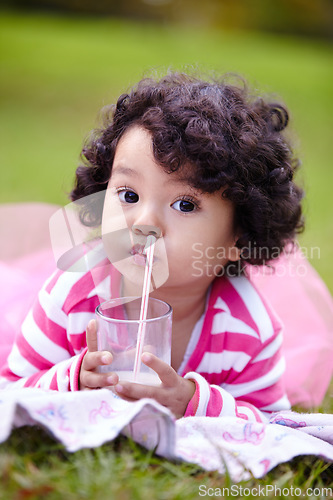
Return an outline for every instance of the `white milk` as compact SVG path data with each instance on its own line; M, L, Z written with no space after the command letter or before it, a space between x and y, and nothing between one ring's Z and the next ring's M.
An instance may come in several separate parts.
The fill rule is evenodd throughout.
M140 372L138 375L138 380L137 378L136 382L141 384L153 386L157 386L161 384L161 380L159 378L157 374L152 373ZM116 372L119 377L119 381L125 381L134 382L134 375L133 371L121 371L117 370Z

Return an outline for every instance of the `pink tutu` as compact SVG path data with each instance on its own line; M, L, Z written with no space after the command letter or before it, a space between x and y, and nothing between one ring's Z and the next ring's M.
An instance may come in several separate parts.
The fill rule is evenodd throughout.
M45 280L55 269L55 262L51 248L49 234L49 218L59 207L55 205L51 205L40 203L24 203L20 204L9 204L0 206L0 307L1 316L0 337L0 367L4 364L14 341L15 335L29 310L40 288Z
M318 406L322 402L333 375L333 300L324 282L299 250L288 255L284 255L275 263L272 271L266 268L252 268L249 272L251 279L279 316L284 326L284 341L283 348L286 361L285 384L289 399L293 405L298 404L306 408Z
M319 405L324 397L333 375L333 301L323 281L300 252L300 250L279 259L274 265L275 273L265 269L248 267L248 272L252 280L265 298L274 308L284 325L284 351L286 362L285 384L290 401L293 405L298 404L308 408ZM19 328L42 284L55 268L55 262L49 239L49 217L59 208L50 204L26 204L4 205L0 207L0 234L2 246L0 250L0 309L2 319L0 329L0 367L4 364L13 343L15 335Z

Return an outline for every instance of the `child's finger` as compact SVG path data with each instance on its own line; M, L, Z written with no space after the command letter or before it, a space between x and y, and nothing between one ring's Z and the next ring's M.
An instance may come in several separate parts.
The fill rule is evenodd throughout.
M104 374L101 374L94 372L85 371L82 375L81 380L81 387L91 389L102 388L116 385L118 383L119 379L118 375L112 372Z
M108 365L112 363L113 358L111 353L107 351L100 351L90 352L88 351L84 357L82 363L82 368L85 370L90 371L94 370L99 366L104 365Z
M145 352L142 356L142 360L144 364L156 372L160 379L162 383L166 386L174 386L177 382L178 376L174 369L169 365L161 360L157 357L151 353Z
M97 327L96 320L90 320L87 327L86 332L86 339L87 343L88 351L93 352L97 351L98 350L97 339Z
M135 401L142 398L149 398L153 399L158 400L158 394L157 390L158 390L156 386L150 386L137 383L133 383L119 380L119 383L116 384L115 389L116 393L124 399L128 401Z

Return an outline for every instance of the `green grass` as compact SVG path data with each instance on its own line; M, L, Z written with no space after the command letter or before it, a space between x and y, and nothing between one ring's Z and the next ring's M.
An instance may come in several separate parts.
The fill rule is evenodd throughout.
M43 500L63 499L70 500L137 500L141 499L176 500L191 500L200 497L199 492L205 489L229 488L231 498L242 498L239 492L253 489L253 495L247 493L245 498L257 498L258 489L268 487L266 498L289 498L282 492L286 488L300 488L304 496L308 488L330 488L333 483L333 470L330 465L314 457L299 457L286 464L282 464L269 473L262 479L252 479L234 484L227 475L223 476L215 472L205 472L193 464L179 463L160 458L123 437L117 439L98 448L81 450L73 454L67 452L41 429L36 427L30 428L24 427L14 431L8 441L0 449L0 500ZM325 498L323 495L315 498Z
M333 198L332 194L333 66L331 46L321 42L253 33L208 31L181 26L146 24L110 19L65 18L3 12L0 16L0 153L1 170L0 202L41 201L63 204L70 189L83 139L96 124L97 111L104 105L112 102L127 88L152 69L162 71L167 68L182 69L192 65L208 71L241 73L256 88L275 94L287 104L292 114L292 133L304 167L299 177L307 191L305 206L307 229L300 244L308 249L320 247L320 257L311 261L333 292L332 242L333 238ZM199 498L199 484L220 488L231 484L228 478L215 473L207 473L190 464L177 464L161 459L123 438L94 450L84 450L70 455L38 428L24 428L15 431L8 441L0 446L0 499L112 499L185 499ZM307 457L279 466L262 480L252 480L245 483L247 487L269 484L282 488L296 484L302 488L333 484L333 469L320 460ZM328 394L320 411L333 412L333 403Z

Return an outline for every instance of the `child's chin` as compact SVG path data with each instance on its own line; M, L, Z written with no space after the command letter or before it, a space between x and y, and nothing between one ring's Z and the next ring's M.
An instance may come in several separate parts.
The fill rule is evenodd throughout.
M113 264L116 269L122 274L124 278L134 285L138 286L138 291L137 295L141 295L144 279L145 269L145 265L139 261L139 263L137 263L135 258L132 257L127 259L117 262ZM159 288L166 283L169 277L168 268L157 264L157 265L153 267L152 276L152 285L150 291L151 292L155 289Z
M144 280L145 266L139 266L133 263L132 258L130 263L128 258L124 261L120 261L113 264L113 265L122 276L126 280L132 284L137 286L137 293L131 293L131 295L135 295L140 296L142 293L143 282Z

